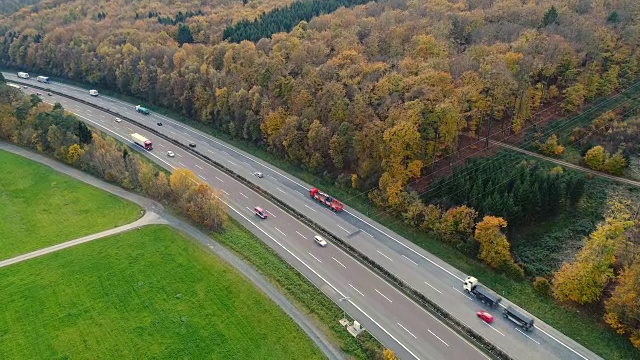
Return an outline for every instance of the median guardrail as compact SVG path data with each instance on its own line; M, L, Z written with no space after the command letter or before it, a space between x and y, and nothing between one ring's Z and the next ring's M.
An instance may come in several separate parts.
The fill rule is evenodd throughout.
M351 256L355 258L394 286L423 308L444 322L461 335L476 344L487 354L497 359L504 360L514 360L497 346L493 344L435 303L364 254L289 205L267 191L208 156L200 153L194 149L171 138L159 132L153 128L110 109L94 104L88 101L55 91L45 87L19 81L12 80L11 82L46 91L84 104L118 117L144 129L186 151L224 172L267 199L276 204L308 226L324 236Z

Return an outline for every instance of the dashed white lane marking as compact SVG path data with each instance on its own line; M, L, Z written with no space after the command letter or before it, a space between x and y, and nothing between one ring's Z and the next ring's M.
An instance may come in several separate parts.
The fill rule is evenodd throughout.
M362 296L363 296L365 295L356 288L352 285L350 284L348 284L348 285Z
M350 232L341 226L337 224L338 227L348 233Z
M408 333L412 336L417 339L417 337L407 329L404 326L398 322L396 323L401 327Z
M362 232L373 238L373 235L372 235L364 230L362 228L361 230Z
M200 175L199 176L202 180L206 181L206 178Z
M164 147L166 147L162 144L158 144L159 146Z
M473 301L473 298L472 298L466 294L456 288L452 286L453 289L463 295L470 300Z
M178 162L179 166L180 164L181 166L186 168L186 165L182 164L184 163Z
M267 210L266 212L275 218L276 218L276 215L275 215L271 212Z
M312 254L312 253L309 252L307 253L311 256L316 260L321 263L323 262Z
M515 327L515 329L525 336L529 338L531 340L539 345L540 345L540 343L526 334L517 327Z
M285 193L285 191L281 190L283 189L277 188L277 190L283 193Z
M213 154L215 153L213 151L208 149L207 151Z
M308 238L299 232L297 230L296 233L305 239L306 239Z
M249 166L251 165L245 161L242 162L246 165Z
M223 189L220 189L222 192L229 196L230 194Z
M334 257L332 257L332 259L342 266L342 267L346 269L346 266L344 265Z
M430 330L428 328L428 332L430 333L444 344L449 347L449 345L434 333Z
M176 153L175 155L179 157L182 157L182 155Z
M432 288L439 293L442 294L442 292L437 289L433 286L425 281L424 283L431 287Z
M381 252L378 250L376 250L378 253L386 258L391 261L392 261L394 260L385 255Z
M285 236L287 235L276 227L273 227L284 236Z
M305 204L305 208L306 207L311 210L315 212L318 212L316 210L312 208Z
M412 263L417 266L418 265L417 263L406 256L404 255L402 255L404 258Z
M217 177L214 177L221 182L225 182L223 180Z
M176 135L177 135L175 132L171 131L170 132L171 134Z
M502 335L502 336L506 336L504 334L495 328L491 325L485 322L483 322L483 323L491 328L495 331Z
M229 160L227 160L228 162L235 166L236 164L233 162Z
M194 165L201 170L203 170L203 168L198 165Z
M375 291L382 296L387 300L392 303L392 300L388 298L388 297L383 294L378 290L374 288Z
M246 195L241 192L239 192L239 194L248 199L248 197Z
M228 156L229 156L229 152L228 154L227 152L223 150L222 153Z

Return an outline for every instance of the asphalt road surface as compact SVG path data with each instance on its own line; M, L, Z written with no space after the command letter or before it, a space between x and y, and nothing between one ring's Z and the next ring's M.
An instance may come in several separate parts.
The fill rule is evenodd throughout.
M224 201L232 208L231 215L257 234L378 338L403 358L437 359L484 358L483 354L380 278L335 247L320 248L313 243L313 231L225 174L184 151L124 121L117 123L113 116L64 97L41 95L46 102L60 102L66 109L125 143L132 143L128 135L136 131L154 141L154 150L144 154L167 168L187 167L213 187L221 189ZM134 105L103 96L93 97L85 90L61 84L42 84L27 80L41 86L85 100L141 122L182 143L195 142L197 151L209 156L283 200L384 267L516 359L600 359L594 353L537 319L533 331L525 332L500 315L501 309L488 309L462 291L462 280L466 275L429 253L349 207L338 215L309 198L308 190L313 186L291 176L242 151L180 123L157 114L145 115L135 112ZM477 318L474 313L481 308L494 314L495 321L490 326ZM252 211L256 205L268 209L270 216L265 220L257 218ZM8 82L22 80L12 73L3 73ZM263 179L252 176L256 170L264 173ZM175 158L165 155L168 150L175 152ZM506 298L501 304L511 304ZM36 92L29 87L25 92Z

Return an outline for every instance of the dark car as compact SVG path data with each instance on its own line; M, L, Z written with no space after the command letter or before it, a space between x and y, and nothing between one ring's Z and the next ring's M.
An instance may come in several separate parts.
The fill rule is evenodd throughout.
M189 145L191 147L195 148L196 146L197 145L193 142L189 142L188 146Z
M162 123L161 122L157 122L157 124L158 126L162 126Z
M48 96L52 96L52 93L51 92L47 92L47 94Z

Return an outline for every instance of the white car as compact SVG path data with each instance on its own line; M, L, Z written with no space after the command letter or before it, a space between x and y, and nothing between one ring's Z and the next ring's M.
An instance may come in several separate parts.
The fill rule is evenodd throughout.
M123 120L121 119L117 117L116 116L115 120L118 124L119 123Z
M263 178L263 173L259 172L254 172L254 176L258 177L259 178Z
M314 241L319 245L322 247L326 247L327 245L327 244L326 240L321 237L322 236L316 235L314 237Z
M172 157L176 156L175 155L172 151L167 151L167 156Z

